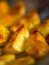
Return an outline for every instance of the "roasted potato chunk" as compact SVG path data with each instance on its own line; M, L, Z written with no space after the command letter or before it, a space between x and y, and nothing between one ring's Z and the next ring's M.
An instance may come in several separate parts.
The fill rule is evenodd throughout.
M0 4L0 17L3 17L10 12L10 7L6 1L1 1Z
M25 57L19 58L12 62L7 64L8 65L34 65L35 63L35 59L30 57L31 56L29 56Z
M26 28L22 28L14 42L12 46L14 49L20 52L23 51L23 50L25 46L25 42L24 44L25 40L27 40L29 36L29 33L27 29Z
M0 24L0 47L4 45L4 42L6 42L8 37L10 33L9 31L4 25Z
M8 27L9 26L13 25L16 21L17 24L17 20L21 18L25 13L25 7L23 3L20 2L18 3L17 4L11 11L11 12L2 18L1 19L1 23Z
M37 12L32 11L31 13L30 13L24 18L19 21L21 23L19 24L24 24L28 29L29 31L33 29L38 25L40 24L40 20L39 16Z
M18 16L19 15L20 16L25 14L26 10L26 8L23 2L17 2L11 11L12 16L14 14L16 14Z
M30 36L27 42L26 41L27 46L26 44L27 48L26 46L26 52L31 55L33 55L37 57L40 57L45 55L48 49L47 50L48 46L44 38L40 33L36 32L36 33L30 35Z
M25 41L29 38L29 33L26 27L23 26L23 27L22 27L18 30L18 32L16 31L12 37L8 45L6 45L6 47L4 48L4 52L7 52L8 53L7 51L9 50L9 52L12 52L13 53L14 52L15 53L24 51L25 48ZM14 51L12 51L12 48ZM10 51L11 50L11 51Z
M27 24L29 30L34 28L35 27L40 24L40 18L37 12L36 11L32 11L32 12L27 15L29 16L26 16L26 20Z
M49 19L47 20L45 20L42 24L37 27L37 30L43 34L43 36L45 36L46 37L49 33Z
M6 65L8 63L13 61L14 59L15 61L15 55L11 54L7 55L0 56L0 65Z

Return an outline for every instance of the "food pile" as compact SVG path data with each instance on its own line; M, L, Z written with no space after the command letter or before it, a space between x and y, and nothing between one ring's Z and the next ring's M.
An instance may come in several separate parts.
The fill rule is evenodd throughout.
M6 1L1 1L0 4L0 65L28 65L33 63L34 64L36 59L34 58L40 58L46 55L49 51L49 19L48 19L41 23L39 15L37 11L35 11L35 10L30 12L26 15L25 16L26 10L26 8L23 2L17 2L13 8L10 8L10 7ZM21 56L21 58L17 58L17 54L18 55L22 53L25 52L27 56L24 55L24 57Z

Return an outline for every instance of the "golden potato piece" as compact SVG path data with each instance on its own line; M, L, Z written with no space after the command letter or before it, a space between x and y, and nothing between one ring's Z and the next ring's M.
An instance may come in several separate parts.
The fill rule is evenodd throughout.
M23 24L29 29L27 30L32 30L33 29L38 25L40 24L40 19L38 13L34 11L31 11L27 16L19 21L21 23L19 24Z
M25 13L25 7L23 3L19 2L20 3L17 3L15 7L11 10L11 12L2 18L1 19L1 23L5 25L6 26L10 26L16 22L17 24L17 20L21 18Z
M23 27L17 36L12 46L13 48L14 49L20 52L24 50L25 44L25 42L24 44L25 40L27 40L29 36L29 33L27 29Z
M40 26L38 26L37 30L43 34L43 36L47 36L49 33L49 19L45 20Z
M9 31L4 25L0 24L0 46L3 46L4 44L4 42L6 42L8 37L10 33Z
M11 54L7 55L0 56L0 65L6 65L8 63L13 61L14 59L15 61L15 55Z
M26 10L26 8L23 2L17 2L11 11L12 16L14 14L15 14L20 16L25 14Z
M30 23L28 22L33 23L31 24L36 25L40 24L40 19L39 14L35 11L31 11L28 15L27 17L26 15L26 19L29 21L26 22ZM30 22L30 21L31 21L32 22Z
M4 48L4 52L7 52L8 53L8 52L11 52L11 53L17 53L17 52L19 53L20 52L24 51L25 48L25 41L29 38L29 33L26 27L23 26L23 27L20 28L19 30L15 32L11 39L10 39L9 43L6 45L6 47ZM9 51L7 52L7 51ZM14 51L13 50L14 50Z
M16 15L13 15L13 16L9 14L7 15L2 18L1 17L1 22L0 23L1 23L7 27L13 24L15 24L13 23L17 20L15 19L19 16L16 17Z
M35 63L35 59L30 57L31 56L29 56L25 57L19 58L12 62L7 64L8 65L32 65L33 64L34 65Z
M39 14L35 11L31 11L33 12L30 12L26 18L27 24L29 25L27 25L29 29L32 29L36 26L40 24L40 19Z
M36 33L31 34L29 38L26 43L26 52L31 55L33 55L37 57L40 57L45 55L48 49L47 50L48 46L44 38L40 33L36 32Z
M10 8L7 2L5 1L1 1L0 4L0 17L4 17L4 15L8 14L10 12Z

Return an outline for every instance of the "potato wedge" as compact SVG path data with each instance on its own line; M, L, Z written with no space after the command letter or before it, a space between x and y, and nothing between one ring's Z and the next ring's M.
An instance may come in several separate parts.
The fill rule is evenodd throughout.
M8 37L10 33L9 31L4 25L0 24L0 47L4 45L4 42L6 42Z
M11 12L2 18L1 19L1 23L8 27L15 23L16 22L17 24L17 20L21 18L25 13L25 7L23 3L22 2L18 2L20 3L17 3L15 7L11 10Z
M10 40L9 43L7 44L6 47L4 48L4 52L7 52L8 53L8 52L17 53L17 52L19 53L25 50L25 41L29 38L29 33L26 27L23 26L23 27L20 28L18 31L16 31ZM14 51L12 51L13 49ZM7 52L7 51L9 51Z
M29 37L29 33L27 29L26 28L22 28L14 42L12 46L14 49L20 52L23 51L23 50L25 46L25 42L24 44L25 40L27 40Z
M15 61L15 55L11 54L7 55L0 56L0 65L6 65L8 63L13 61L14 59Z
M37 30L41 33L44 34L42 35L46 37L49 33L49 19L48 19L46 20L42 23L42 24L38 26Z
M26 15L26 20L29 31L30 30L34 28L38 25L40 24L40 19L39 14L35 11L31 11L28 15L27 17Z
M17 22L20 22L21 26L23 24L27 27L29 31L33 29L40 24L40 19L38 13L34 11L31 11L27 16L19 21Z
M8 1L1 1L0 4L0 17L4 17L6 15L10 12L10 7L8 3L6 2Z
M21 16L21 15L25 15L26 9L26 8L23 2L17 2L11 11L12 16L14 14Z
M30 57L31 56L29 56L25 57L19 58L12 62L7 64L8 65L34 65L35 63L35 59Z
M26 44L27 48L26 46L26 52L31 55L33 55L37 57L41 57L45 55L48 49L46 48L48 48L48 44L46 43L45 39L40 33L36 32L36 33L30 35L30 37L26 43L27 45Z

